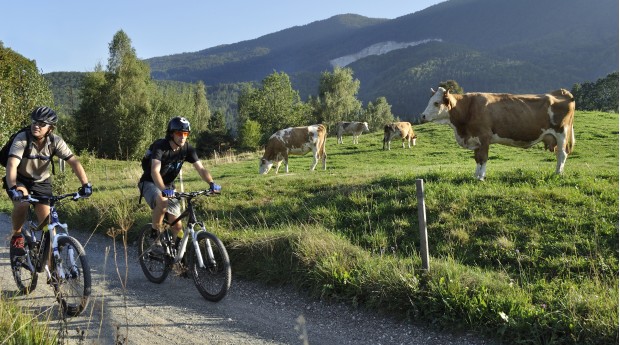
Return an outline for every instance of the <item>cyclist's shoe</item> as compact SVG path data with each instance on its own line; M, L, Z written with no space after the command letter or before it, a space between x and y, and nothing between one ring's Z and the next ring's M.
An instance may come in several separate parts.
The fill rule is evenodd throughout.
M154 240L158 238L159 234L159 231L155 229L152 228L151 231L150 237Z
M21 235L16 235L11 238L10 243L10 254L11 258L18 256L23 256L26 254L24 237L20 234Z

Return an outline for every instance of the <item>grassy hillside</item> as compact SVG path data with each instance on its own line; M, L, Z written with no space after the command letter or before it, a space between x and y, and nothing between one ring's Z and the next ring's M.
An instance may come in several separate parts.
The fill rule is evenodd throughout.
M618 344L618 151L618 114L578 111L575 121L576 145L561 177L554 174L555 156L538 146L527 150L492 145L484 183L473 179L475 164L471 152L458 147L449 126L430 124L415 126L419 144L411 149L403 149L394 141L390 152L382 151L381 133L364 134L356 147L347 136L343 145L337 145L335 136L327 139L328 170L309 172L310 156L290 158L290 174L258 176L258 155L226 157L206 162L217 182L223 186L222 196L202 199L199 212L230 250L234 274L269 283L294 285L326 300L343 300L363 308L370 308L440 328L473 330L497 337L507 343L556 344ZM138 206L136 182L140 173L138 161L131 164L81 157L96 189L90 203L66 203L61 210L74 226L105 232L112 228L125 228L132 240L139 225L148 222L149 213L144 203ZM424 179L431 271L423 272L419 252L418 208L415 180ZM186 170L184 190L204 188L193 171ZM72 190L78 187L74 177L69 177L67 187ZM3 197L1 206L7 211L8 199Z

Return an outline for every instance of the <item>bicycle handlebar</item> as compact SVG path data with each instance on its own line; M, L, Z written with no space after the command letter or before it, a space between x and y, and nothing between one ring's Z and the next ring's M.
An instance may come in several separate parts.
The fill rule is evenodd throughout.
M209 196L219 195L221 193L218 191L214 191L209 189L207 190L201 190L189 192L175 192L173 197L170 198L173 199L190 199L200 195L204 195Z
M21 202L26 202L33 203L40 202L40 199L59 201L68 197L71 197L73 201L77 201L78 199L83 198L85 198L78 193L80 192L72 192L74 193L69 193L65 194L48 196L39 196L36 198L32 197L30 194L26 196L22 197Z

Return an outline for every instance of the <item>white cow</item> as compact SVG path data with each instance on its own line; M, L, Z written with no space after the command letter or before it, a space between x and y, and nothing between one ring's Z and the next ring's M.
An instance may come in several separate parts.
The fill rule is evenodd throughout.
M368 123L366 122L338 122L337 127L337 139L338 144L342 144L343 142L342 138L343 134L353 134L353 144L358 144L359 142L358 140L360 135L364 132L369 132Z
M259 163L259 174L267 174L275 163L275 173L277 174L282 161L284 161L286 173L288 173L288 158L289 154L304 155L312 150L314 159L310 169L311 171L315 169L320 157L323 163L323 169L326 170L326 161L325 142L327 130L325 126L320 124L304 127L293 127L280 130L273 134L269 139L266 146L264 154Z

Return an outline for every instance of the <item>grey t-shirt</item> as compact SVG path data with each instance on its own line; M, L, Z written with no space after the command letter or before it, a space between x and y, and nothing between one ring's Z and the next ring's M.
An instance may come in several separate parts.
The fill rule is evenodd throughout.
M15 157L21 160L18 166L17 171L18 175L27 178L32 179L36 182L40 182L48 179L51 175L50 167L51 161L51 153L54 152L54 155L64 160L70 159L73 155L71 150L63 139L59 136L52 134L45 138L45 143L40 150L31 135L26 131L17 134L9 151L9 157ZM30 154L26 157L23 157L27 142L27 134L32 137ZM54 135L53 146L52 148L52 142L49 136Z

